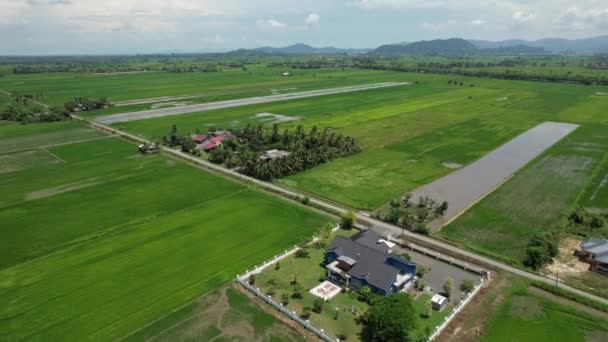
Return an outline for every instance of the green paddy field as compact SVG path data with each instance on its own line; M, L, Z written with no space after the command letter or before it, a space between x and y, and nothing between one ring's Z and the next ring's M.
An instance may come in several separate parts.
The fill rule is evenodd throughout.
M0 193L0 301L0 340L115 340L180 306L232 280L238 273L307 238L330 218L207 173L161 155L140 155L134 145L111 137L36 149L34 141L45 144L45 134L53 134L53 143L63 143L95 133L75 122L40 125L40 135L34 133L36 125L0 127L0 144L3 148ZM14 139L27 139L29 151L11 153Z
M282 184L363 210L375 210L393 198L416 188L452 171L444 163L468 164L528 129L544 121L562 121L585 125L608 124L603 108L608 108L608 97L595 95L601 88L578 85L482 79L392 72L381 71L377 75L375 81L410 81L416 83L397 87L297 100L281 103L256 105L113 124L118 128L152 139L158 139L167 133L172 124L176 124L183 134L212 127L241 127L249 123L264 123L255 114L272 113L292 117L298 120L280 124L282 128L293 128L300 123L309 129L313 126L335 128L341 133L356 136L364 150L360 154L338 160L278 181ZM447 80L458 79L464 81L464 86L449 85Z

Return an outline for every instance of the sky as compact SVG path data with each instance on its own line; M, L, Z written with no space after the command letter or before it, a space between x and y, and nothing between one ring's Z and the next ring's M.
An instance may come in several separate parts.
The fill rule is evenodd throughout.
M381 44L456 37L470 39L503 40L508 39L526 39L531 40L549 37L581 38L608 34L608 0L305 0L0 0L0 54L86 54L200 52L224 51L265 46L281 47L296 43L304 43L319 47L328 46L359 48L375 48Z

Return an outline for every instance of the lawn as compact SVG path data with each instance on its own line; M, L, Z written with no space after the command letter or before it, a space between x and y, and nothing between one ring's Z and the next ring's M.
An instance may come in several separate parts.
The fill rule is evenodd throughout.
M279 267L270 266L261 273L255 276L255 286L259 288L266 293L270 293L276 301L281 301L284 294L290 296L287 308L301 314L306 307L312 308L316 298L318 298L307 292L325 280L326 272L323 266L324 248L319 244L307 249L309 253L308 257L302 257L292 256L279 262ZM325 303L320 313L311 312L311 316L308 319L312 325L325 331L328 335L333 337L346 336L348 341L359 340L362 326L357 323L359 317L367 311L368 304L359 300L357 294L351 291L347 292L343 291ZM441 312L433 311L431 317L424 316L427 311L427 304L432 296L426 293L422 293L414 301L414 307L418 315L417 326L414 333L417 337L425 333L428 328L431 332L451 311L451 305ZM294 281L303 287L303 299L291 297L295 288ZM340 230L336 234L351 236L354 232Z
M528 290L519 290L509 294L483 331L481 341L562 341L566 342L585 341L605 341L608 337L607 320L603 317L596 316L580 311L574 306L559 303L536 294Z
M605 158L608 142L603 134L608 127L596 125L588 125L580 128L532 162L496 191L480 202L454 222L441 230L440 234L448 239L456 241L473 250L497 257L515 264L521 264L524 258L528 241L535 232L560 232L560 226L564 216L572 209L577 201L601 166L600 161Z
M246 336L249 341L306 341L299 334L282 323L268 313L261 310L247 297L232 287L226 287L204 296L184 307L171 313L127 338L126 341L171 341L189 339L207 341L220 336L226 339L239 338Z
M0 302L7 303L0 308L0 340L34 339L91 340L115 340L176 308L219 287L247 268L307 238L330 219L322 215L207 173L160 155L139 156L134 145L112 138L60 146L45 149L62 162L50 162L43 158L28 162L30 155L16 155L22 166L20 171L4 173L1 180L0 237Z

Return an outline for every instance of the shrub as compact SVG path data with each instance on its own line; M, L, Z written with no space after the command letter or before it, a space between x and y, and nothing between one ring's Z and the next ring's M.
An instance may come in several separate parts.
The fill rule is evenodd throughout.
M280 270L281 267L280 262L277 262L275 265L274 270L276 271Z
M309 253L307 249L308 248L301 248L296 251L295 256L297 258L309 258Z
M281 303L285 306L287 306L289 304L289 300L290 296L286 293L283 293L281 297Z
M310 203L310 198L307 196L306 196L302 198L301 201L302 204L307 205Z
M254 274L250 275L250 276L248 280L249 284L253 286L254 285L255 285L256 280L256 276L257 275Z
M311 314L311 308L309 307L304 307L303 310L302 314L300 316L301 318L306 320L306 319L310 318Z
M427 272L427 269L425 267L419 266L416 271L416 276L420 278L424 276Z
M450 298L452 293L453 286L453 282L452 278L448 277L447 277L442 287L444 293L446 297Z
M323 309L324 301L320 298L318 298L314 301L312 311L316 313L321 313Z
M474 288L474 284L473 281L469 280L463 280L460 287L462 291L466 293L470 293L473 289Z
M341 214L341 227L348 230L352 229L356 223L356 217L355 213L351 211L348 211Z

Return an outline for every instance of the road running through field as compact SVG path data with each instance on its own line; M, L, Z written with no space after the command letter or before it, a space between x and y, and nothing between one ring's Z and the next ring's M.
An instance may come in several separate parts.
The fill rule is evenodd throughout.
M490 193L511 177L514 173L576 129L578 125L566 123L545 122L534 127L469 165L419 188L412 193L412 199L416 202L419 198L428 197L440 202L447 201L448 209L444 216L432 222L429 226L432 230L436 230L455 219L468 208Z
M266 103L291 100L312 97L360 91L399 86L411 84L407 82L385 82L381 83L326 89L273 95L215 102L182 106L169 108L163 108L102 116L95 118L96 123L109 124L169 116L227 108Z
M431 237L404 230L400 227L375 219L364 213L356 213L358 221L367 221L374 230L383 235L401 236L401 238L409 242L431 246L436 252L447 253L462 258L470 259L482 266L490 266L535 281L555 286L555 280L504 264L500 262L474 253ZM239 173L178 150L163 146L162 150L166 153L200 167L212 173L229 176L234 179L257 185L262 189L275 193L280 198L287 200L292 200L297 197L303 198L307 195L288 189L276 184L259 180ZM93 127L106 133L121 137L136 143L142 143L147 142L140 137L73 115L75 119L86 121ZM349 209L318 198L310 198L310 202L319 209L335 213L343 213L349 211ZM604 304L608 304L608 299L597 296L564 284L560 282L558 287Z

